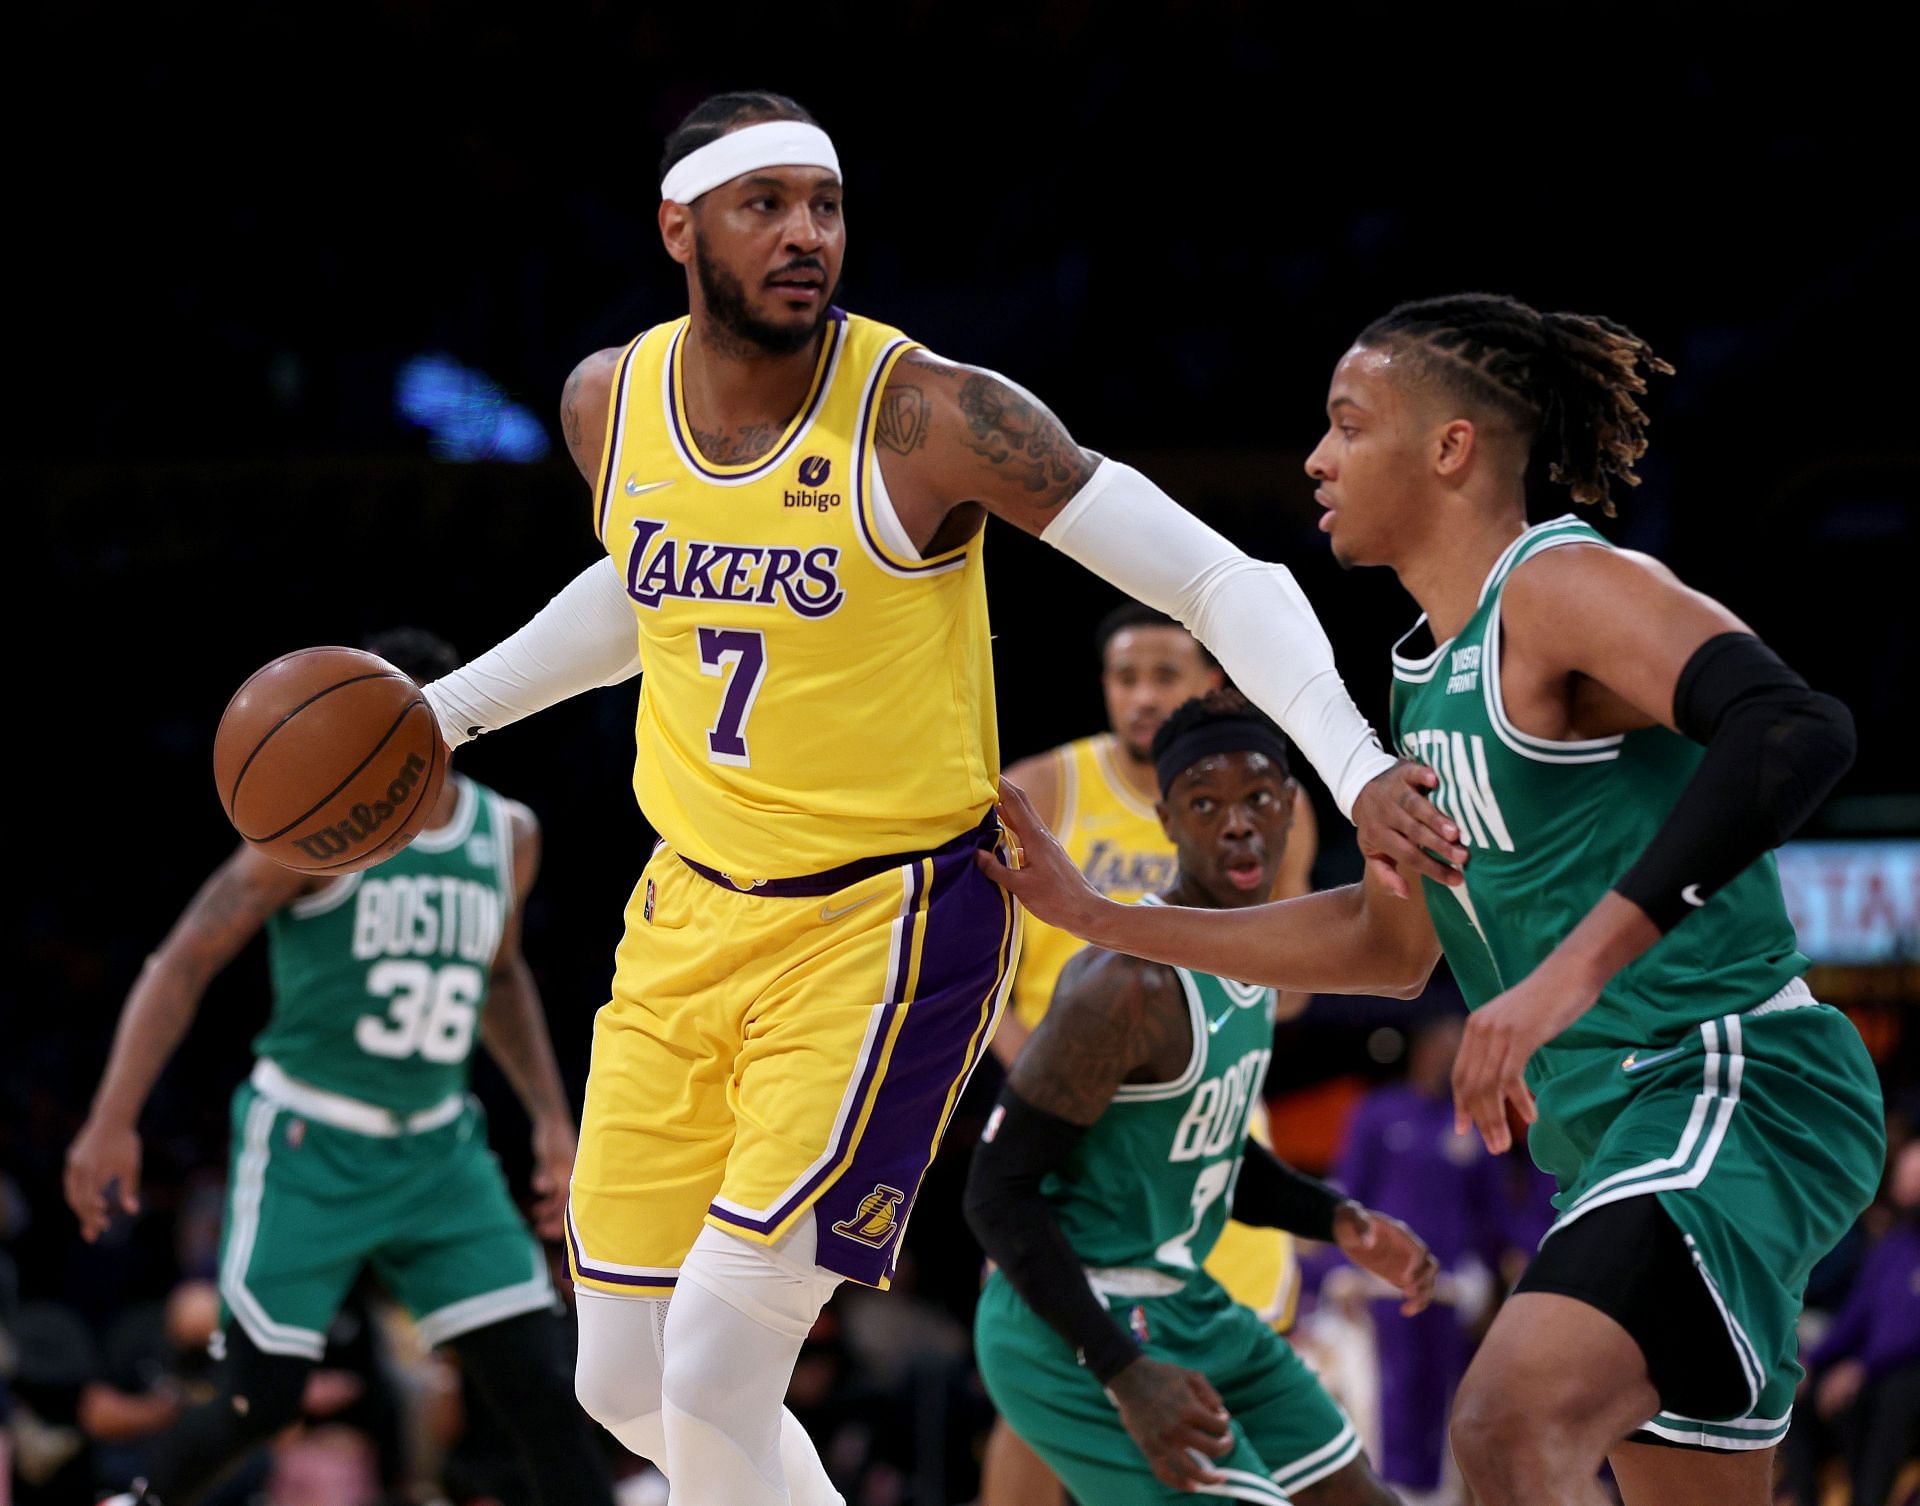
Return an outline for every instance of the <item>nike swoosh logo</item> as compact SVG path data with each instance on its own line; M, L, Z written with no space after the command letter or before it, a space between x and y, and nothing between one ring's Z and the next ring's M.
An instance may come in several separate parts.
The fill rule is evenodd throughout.
M1707 901L1700 895L1698 884L1688 884L1682 891L1681 898L1689 905L1695 907L1703 907Z
M1692 1048L1690 1043L1641 1058L1637 1054L1629 1055L1622 1063L1622 1070L1630 1072L1641 1070L1670 1060Z
M628 496L639 496L674 484L672 479L644 484L638 483L637 474L628 476L623 488Z
M819 913L822 922L832 922L872 902L881 896L871 895L866 898L836 910L829 908L824 902Z

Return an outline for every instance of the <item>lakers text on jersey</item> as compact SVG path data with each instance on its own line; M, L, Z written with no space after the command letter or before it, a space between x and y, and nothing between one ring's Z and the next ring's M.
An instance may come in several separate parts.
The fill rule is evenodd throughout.
M1557 1230L1593 1208L1628 1196L1656 1195L1683 1233L1720 1307L1750 1383L1751 1407L1737 1419L1655 1418L1654 1432L1709 1448L1759 1448L1783 1436L1798 1369L1794 1328L1807 1275L1874 1194L1884 1151L1879 1089L1868 1054L1846 1017L1813 999L1799 976L1804 969L1770 855L1761 858L1608 984L1592 1009L1535 1055L1526 1075L1541 1114L1528 1139L1535 1160L1559 1182ZM1547 549L1612 546L1570 515L1523 531L1490 570L1475 613L1451 641L1413 648L1424 618L1393 655L1392 738L1399 749L1439 773L1437 803L1455 819L1472 854L1461 887L1425 884L1427 906L1453 972L1474 1008L1525 978L1627 870L1650 842L1704 755L1697 744L1662 726L1577 742L1541 739L1514 725L1503 698L1501 596L1512 574Z
M888 380L901 357L918 347L897 330L837 310L827 324L811 394L771 452L748 465L717 465L700 454L687 423L680 364L688 321L652 328L629 347L619 366L595 524L633 599L642 666L634 789L650 821L675 852L745 881L812 874L877 854L924 852L978 825L994 800L999 766L980 537L936 557L920 558L894 515L871 439Z

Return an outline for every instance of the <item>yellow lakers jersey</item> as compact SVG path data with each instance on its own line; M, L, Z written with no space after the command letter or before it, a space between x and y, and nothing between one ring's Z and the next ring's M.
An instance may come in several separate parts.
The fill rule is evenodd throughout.
M891 508L872 442L890 372L915 343L881 323L832 311L807 400L771 452L750 464L718 465L700 454L687 422L681 364L689 320L650 328L625 350L616 377L596 498L597 534L624 576L637 620L642 669L634 785L643 813L671 848L748 886L755 880L808 876L864 857L932 849L979 824L995 799L999 765L981 540L921 559Z
M1112 734L1099 734L1054 749L1061 799L1056 834L1071 858L1103 896L1128 904L1170 886L1176 869L1175 849L1162 830L1151 801L1134 791L1117 761L1124 756ZM1031 1029L1045 1015L1062 968L1084 944L1076 937L1027 916L1013 1001L1017 1017Z

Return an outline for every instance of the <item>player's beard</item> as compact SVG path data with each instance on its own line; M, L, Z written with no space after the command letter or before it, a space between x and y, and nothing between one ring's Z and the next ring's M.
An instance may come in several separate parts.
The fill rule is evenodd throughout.
M708 257L702 239L695 234L695 266L709 316L733 337L773 356L788 356L806 347L815 338L828 315L833 299L823 297L817 317L805 326L774 325L756 317L749 308L743 282L730 271Z

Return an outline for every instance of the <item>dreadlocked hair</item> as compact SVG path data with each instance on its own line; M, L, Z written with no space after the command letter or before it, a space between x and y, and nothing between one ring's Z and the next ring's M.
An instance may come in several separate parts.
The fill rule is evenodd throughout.
M666 140L659 173L661 179L686 156L735 129L746 125L785 120L818 125L810 113L789 97L766 91L737 91L710 96L687 114Z
M1568 486L1576 503L1597 505L1606 517L1615 515L1611 484L1640 485L1634 466L1647 449L1648 417L1638 404L1650 374L1672 374L1674 368L1654 354L1647 342L1619 323L1598 315L1543 313L1512 297L1489 294L1459 294L1401 304L1363 330L1359 344L1411 351L1420 376L1441 383L1462 398L1483 403L1518 427L1532 448L1544 434L1552 447L1547 474L1553 482Z

